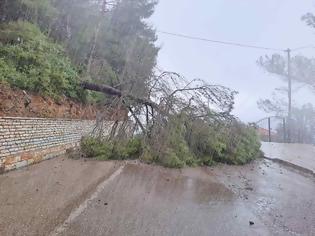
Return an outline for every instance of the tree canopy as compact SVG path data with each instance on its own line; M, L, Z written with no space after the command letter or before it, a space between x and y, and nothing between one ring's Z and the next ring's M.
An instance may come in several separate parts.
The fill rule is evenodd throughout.
M147 0L119 0L109 3L104 0L21 0L11 0L9 1L1 1L0 6L2 36L2 44L11 48L23 48L24 52L30 55L34 53L29 45L31 43L36 44L36 40L41 36L41 41L47 40L46 48L42 50L51 51L59 44L58 48L65 53L70 60L78 75L76 79L79 84L79 79L92 81L117 87L130 93L136 92L140 95L147 93L146 82L153 73L159 48L155 46L156 37L154 29L145 21L153 12L157 1ZM18 31L23 32L23 42L17 42ZM6 61L7 56L2 49L0 58ZM11 70L21 70L10 63ZM14 37L10 42L4 37ZM46 61L53 68L52 61ZM42 66L35 63L33 68ZM34 37L32 42L27 36ZM15 86L18 84L8 81ZM64 59L60 56L60 62ZM31 77L30 72L27 77Z
M290 76L294 81L308 85L315 93L315 80L314 76L315 70L315 58L309 58L301 55L297 55L291 58L291 72ZM278 54L274 54L270 56L267 55L260 57L257 63L260 66L268 72L280 76L285 82L289 78L287 77L288 73L288 65L286 56Z

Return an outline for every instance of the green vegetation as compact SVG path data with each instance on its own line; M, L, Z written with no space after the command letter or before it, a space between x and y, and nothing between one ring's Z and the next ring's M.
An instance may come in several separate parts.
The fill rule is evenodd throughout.
M90 137L86 137L81 140L81 149L83 153L86 158L95 158L99 160L119 160L134 159L138 158L142 151L142 146L141 139L137 138L133 138L127 141L115 141L117 142L109 141L102 141L98 139Z
M5 81L10 85L21 89L56 98L63 95L75 99L83 101L85 100L86 93L79 88L77 80L78 75L75 68L72 65L70 61L66 56L62 47L52 42L35 26L27 22L19 21L0 25L0 81Z
M91 93L83 92L78 86L81 80L87 80L99 84L107 84L112 86L125 85L122 89L144 95L147 90L146 85L156 63L156 59L159 49L155 45L156 38L155 31L144 21L153 14L156 1L148 0L130 0L114 1L112 6L106 1L80 0L73 1L65 0L11 0L0 2L0 81L8 83L12 86L43 95L55 98L64 96L82 101L101 101L106 104L104 97Z
M201 165L210 166L216 163L223 163L235 165L242 165L248 163L258 157L260 153L260 144L255 129L235 121L229 124L221 125L216 127L207 125L204 121L200 120L192 122L189 122L183 118L185 116L177 116L169 123L168 132L163 134L163 139L159 138L158 145L152 143L144 138L137 137L128 141L102 141L93 137L84 138L81 143L81 149L87 158L96 158L100 160L108 160L116 159L120 160L131 159L140 159L147 163L157 163L163 166L173 168L180 168L188 166L196 166Z
M178 168L186 166L203 165L211 166L215 163L237 164L245 164L256 158L259 155L260 143L255 130L254 129L235 120L228 122L211 122L202 119L190 120L184 115L182 114L177 116L170 122L162 142L160 143L161 147L150 146L155 156L154 160L165 166Z

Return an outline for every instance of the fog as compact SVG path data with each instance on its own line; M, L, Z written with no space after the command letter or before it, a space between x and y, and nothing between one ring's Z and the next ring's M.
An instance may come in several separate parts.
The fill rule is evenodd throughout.
M185 0L160 0L155 12L150 22L159 31L164 31L198 37L282 49L299 47L312 44L315 39L315 30L307 26L301 19L302 15L315 10L315 3L311 0L298 1L294 0L267 0L263 1L241 0L237 1L221 0L214 0L210 1L204 0L195 1ZM158 65L165 70L178 72L189 78L201 78L210 83L225 85L238 91L234 113L242 120L248 122L256 121L269 115L258 109L257 101L262 98L270 98L275 88L286 86L286 83L277 77L271 75L258 66L256 62L260 56L274 54L270 51L228 46L170 36L158 32L158 44L161 48L158 60ZM306 87L299 89L301 84L293 83L293 104L298 105L315 101L314 96ZM315 49L305 49L297 53L311 57L315 55ZM295 56L297 51L291 55Z

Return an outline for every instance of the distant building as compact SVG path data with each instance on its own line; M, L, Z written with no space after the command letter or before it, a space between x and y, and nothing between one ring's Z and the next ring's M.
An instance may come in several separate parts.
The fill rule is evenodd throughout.
M257 130L257 132L259 136L262 140L263 141L269 141L269 130L267 129L263 129L265 128L258 127ZM271 133L271 137L277 137L277 132L275 132L271 130L270 135Z
M261 136L268 136L269 135L269 131L267 129L261 128L259 127L257 130L258 134Z

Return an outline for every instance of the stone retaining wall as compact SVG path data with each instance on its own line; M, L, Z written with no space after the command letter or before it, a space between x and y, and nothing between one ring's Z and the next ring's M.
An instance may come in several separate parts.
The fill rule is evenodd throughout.
M53 119L31 118L20 118L0 117L0 173L22 167L48 159L65 153L67 149L78 145L82 136L89 134L93 129L95 125L95 121L81 120Z

